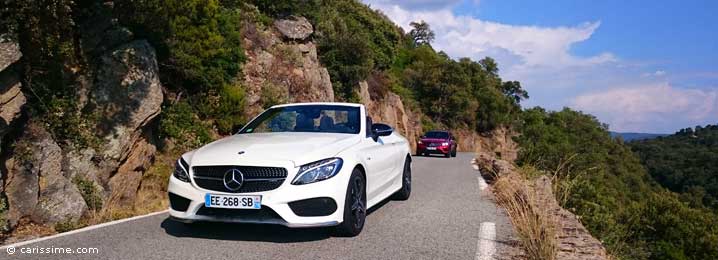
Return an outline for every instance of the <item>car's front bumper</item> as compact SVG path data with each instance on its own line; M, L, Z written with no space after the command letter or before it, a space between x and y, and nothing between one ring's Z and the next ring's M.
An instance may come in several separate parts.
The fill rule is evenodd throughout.
M182 222L208 221L215 222L246 223L277 224L292 227L309 227L332 226L337 225L343 221L343 211L348 180L351 170L344 166L337 175L329 179L314 183L302 185L291 185L294 174L290 174L280 187L269 191L237 194L201 189L193 181L189 183L181 181L173 176L169 179L168 192L188 200L189 204L184 211L174 209L170 206L169 212L172 219ZM258 210L218 210L223 214L206 214L208 210L203 206L206 193L230 195L262 195L261 203L262 209ZM336 209L332 214L321 216L299 216L290 208L289 203L312 198L332 198L336 204ZM290 172L293 168L287 168ZM209 208L211 212L215 208Z
M417 153L419 154L423 153L434 154L446 154L450 152L450 147L448 146L436 146L431 148L436 148L433 150L429 150L427 146L423 145L417 147Z

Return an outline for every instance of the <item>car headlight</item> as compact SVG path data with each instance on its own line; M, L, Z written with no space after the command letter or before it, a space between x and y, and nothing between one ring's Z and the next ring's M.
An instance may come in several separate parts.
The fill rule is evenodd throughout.
M420 139L418 142L418 144L422 144L423 143Z
M330 158L314 162L301 166L299 172L292 182L292 184L296 185L300 185L312 183L328 179L336 175L340 170L344 161L340 158Z
M174 177L182 181L186 182L190 182L188 171L189 167L188 163L182 158L181 158L176 161L175 168L173 174Z
M448 142L444 142L440 145L444 146L448 146L450 144Z

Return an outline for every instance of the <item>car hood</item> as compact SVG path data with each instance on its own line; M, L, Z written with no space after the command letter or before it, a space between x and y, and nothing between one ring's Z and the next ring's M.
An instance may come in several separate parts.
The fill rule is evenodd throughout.
M238 134L215 141L185 155L191 165L251 165L290 161L294 163L295 167L318 160L335 156L335 155L360 141L359 135L353 134L311 133L301 133L288 132L284 133L264 133Z

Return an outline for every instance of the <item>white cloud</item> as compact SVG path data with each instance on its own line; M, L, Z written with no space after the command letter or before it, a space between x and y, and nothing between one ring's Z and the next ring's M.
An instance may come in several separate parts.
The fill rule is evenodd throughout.
M608 52L588 57L580 57L570 54L571 45L587 40L600 25L600 22L588 22L568 27L549 27L510 25L478 19L470 16L456 15L448 7L443 9L411 11L405 8L400 1L373 0L368 2L373 7L381 10L396 23L401 26L407 31L411 29L409 22L423 20L430 24L437 36L436 40L432 45L436 48L444 51L454 58L463 57L469 57L479 59L493 52L506 51L514 56L520 62L510 61L498 61L508 63L517 63L517 67L511 69L524 69L539 66L561 67L570 66L587 66L616 61L616 57Z
M660 83L655 85L633 86L614 89L582 95L575 98L572 105L578 109L598 116L609 124L614 131L641 131L671 133L676 130L676 124L685 127L718 122L718 90L683 89L674 87L666 83Z

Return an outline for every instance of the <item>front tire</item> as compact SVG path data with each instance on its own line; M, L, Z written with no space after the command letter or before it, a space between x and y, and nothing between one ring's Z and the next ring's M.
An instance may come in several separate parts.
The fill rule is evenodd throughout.
M410 159L407 157L405 161L404 168L402 176L402 186L394 195L394 199L399 200L408 200L410 196L411 192L411 170Z
M366 205L366 183L362 173L359 169L354 169L350 178L345 197L344 212L344 219L342 223L335 227L335 234L339 236L353 237L358 235L362 230L365 223L367 210Z

